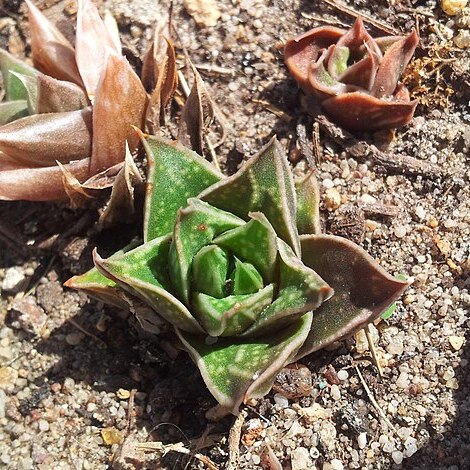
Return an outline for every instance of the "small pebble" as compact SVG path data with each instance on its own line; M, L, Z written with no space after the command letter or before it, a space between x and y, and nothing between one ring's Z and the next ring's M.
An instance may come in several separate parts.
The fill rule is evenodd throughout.
M5 403L6 395L3 389L0 389L0 419L5 418Z
M287 408L289 406L289 402L288 399L279 393L276 393L274 396L274 400L276 404L283 408Z
M469 0L441 0L440 4L442 9L447 15L452 16L456 15L467 5L468 1Z
M398 238L404 238L407 232L406 228L404 225L400 225L394 229L394 235Z
M405 450L404 451L404 455L409 458L417 452L417 442L415 438L410 437L405 441L404 446Z
M337 376L339 380L343 381L348 379L349 375L347 371L348 370L343 369L339 371L338 370Z
M453 39L454 44L459 48L462 49L466 49L470 47L470 31L468 30L461 30Z
M340 400L341 396L341 393L339 388L338 385L335 384L331 386L330 393L331 397L336 401Z
M357 440L358 445L359 449L363 449L366 447L367 443L367 433L365 432L363 432L358 435Z
M324 203L327 210L331 211L335 210L340 207L341 203L341 196L338 190L334 187L333 188L329 188L325 191L324 198Z
M460 350L463 345L465 341L465 339L464 337L456 336L449 336L449 342L453 349L456 351Z
M101 434L104 444L110 446L114 444L118 444L122 443L123 437L122 432L117 429L113 427L107 427L109 428L104 428L101 430Z
M297 447L292 451L291 456L291 466L292 470L306 470L312 468L313 463L310 457L309 450L304 447Z
M50 427L48 422L45 420L42 419L38 421L38 424L39 430L44 432L48 431Z
M85 335L83 333L79 332L74 332L67 335L66 335L65 339L66 343L70 345L75 346L81 343Z
M400 388L404 389L408 388L409 384L409 380L408 373L404 372L401 372L396 382L396 385Z
M391 455L392 458L395 464L400 465L403 461L403 453L400 451L393 451Z
M11 367L4 367L0 368L0 388L5 388L10 387L14 385L18 377L18 372L14 369Z
M25 275L23 269L18 267L12 267L5 270L5 274L4 278L2 282L2 290L9 292L17 292L20 288L22 284L25 279Z

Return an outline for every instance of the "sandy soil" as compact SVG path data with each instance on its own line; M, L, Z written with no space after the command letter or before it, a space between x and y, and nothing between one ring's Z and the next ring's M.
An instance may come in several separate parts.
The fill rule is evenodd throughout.
M415 277L392 318L371 329L383 374L380 378L363 334L301 361L308 369L284 371L273 393L244 409L238 468L256 469L277 458L285 469L399 468L470 469L470 447L468 349L470 246L470 61L468 50L454 45L469 32L470 11L457 18L446 16L435 1L374 2L348 1L347 6L401 32L418 25L422 46L416 57L435 57L424 67L414 63L424 80L415 121L396 132L356 135L384 151L355 155L348 142L332 139L328 126L320 125L321 154L317 169L322 195L322 221L326 232L340 234L358 241L391 272ZM82 272L91 265L90 251L95 245L108 254L139 232L139 222L101 232L95 224L103 201L95 201L90 207L74 210L63 204L0 202L0 287L0 465L7 469L224 468L229 460L229 432L233 425L231 416L217 423L208 423L204 413L215 404L190 360L182 353L174 359L171 335L154 337L140 330L133 318L61 286L70 275ZM299 90L283 64L282 42L318 24L352 24L353 16L322 1L282 0L218 0L221 15L214 27L197 26L180 1L173 2L172 21L179 35L174 38L179 51L186 50L206 81L224 117L228 140L216 151L221 165L230 173L275 133L286 148L297 175L306 171L306 161L295 146L303 132L311 136L312 120L302 108ZM170 2L108 0L100 4L116 16L130 56L143 54L152 35L152 25L168 11ZM0 14L0 45L21 56L29 54L25 6L18 0L4 0ZM43 0L37 4L69 34L73 34L74 1ZM307 396L287 400L281 393L291 381L298 384L299 376L310 383ZM341 196L339 206L332 204L331 187ZM144 453L138 444L152 442L151 451ZM395 159L396 155L412 156L417 160ZM190 457L184 454L186 448L195 451Z

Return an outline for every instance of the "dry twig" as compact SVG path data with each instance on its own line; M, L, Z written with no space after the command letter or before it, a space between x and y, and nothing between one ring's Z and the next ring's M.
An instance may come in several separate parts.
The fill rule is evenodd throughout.
M381 166L390 171L398 173L417 176L418 175L433 179L439 177L446 176L439 166L409 156L398 154L385 153L381 151L374 145L369 144L365 141L360 141L343 129L337 126L324 115L318 115L315 119L326 133L348 153L353 157L362 160L369 160L375 165Z
M369 324L365 326L364 330L368 343L369 349L371 353L374 364L377 368L380 377L382 378L383 376L383 371L378 359L376 352L375 346L373 340L371 336Z
M229 435L229 460L227 464L226 470L237 470L239 467L239 449L241 436L241 432L243 424L247 415L246 410L242 410L237 417L234 422L230 430Z

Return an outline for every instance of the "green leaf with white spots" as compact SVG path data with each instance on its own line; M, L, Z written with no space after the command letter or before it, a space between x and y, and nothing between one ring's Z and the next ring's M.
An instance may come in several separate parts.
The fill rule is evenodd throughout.
M22 82L14 75L10 72L15 72L26 76L35 77L38 72L32 67L13 56L3 49L0 48L0 70L2 74L6 101L21 100L28 100L28 94Z
M213 185L200 194L199 198L219 208L235 214L247 220L250 212L262 212L273 226L278 236L291 246L296 254L300 255L300 249L298 233L296 226L296 198L294 184L287 160L278 141L274 138L261 151L250 159L236 174Z
M327 281L335 291L335 295L330 299L322 304L314 313L311 331L305 343L299 352L297 359L322 348L331 343L351 335L380 316L402 293L409 286L409 282L397 279L390 275L369 255L361 247L346 239L331 235L321 235L319 236L305 236L301 237L303 260L306 265L313 269Z
M132 297L118 286L115 282L102 274L95 267L81 275L72 277L63 284L67 287L82 290L92 297L104 302L127 310L132 303ZM131 243L111 256L109 259L118 258L123 254L135 248L136 244Z
M125 290L140 298L151 306L158 314L177 328L194 333L201 333L202 329L190 312L182 302L172 295L168 272L168 253L171 237L167 235L155 239L117 257L112 257L105 260L95 253L94 259L95 265L102 274L115 282Z
M274 285L271 284L253 294L239 295L231 295L221 299L212 297L201 293L196 293L193 297L192 306L199 321L207 333L211 336L235 336L241 333L253 323L257 317L273 300L274 289Z
M297 216L296 218L299 234L320 234L321 232L319 206L320 199L318 185L314 175L315 171L310 171L303 179L295 183L297 198Z
M250 213L251 220L239 227L227 231L213 240L213 243L218 245L232 252L240 259L247 261L255 266L267 282L271 282L275 275L275 269L277 257L277 245L276 234L272 226L263 214L257 213Z
M187 207L179 210L177 219L174 227L173 242L170 249L169 260L170 277L178 295L187 305L189 304L190 276L191 264L195 255L206 245L210 244L214 238L221 233L244 224L243 220L227 212L223 211L197 199L190 199Z
M333 295L333 290L315 271L304 265L300 259L296 257L290 247L279 239L280 266L279 271L279 291L276 298L270 306L259 316L257 320L242 336L252 336L269 335L274 331L284 327L306 312L317 309L323 303Z
M251 294L256 292L263 287L263 278L253 264L241 261L235 257L235 267L230 277L231 281L231 290L233 295Z
M142 141L148 157L148 169L147 188L144 217L144 241L149 241L154 238L164 235L172 231L176 221L178 209L186 206L188 198L195 197L202 191L222 179L223 175L205 160L194 152L177 143L158 137L148 137Z
M239 405L250 398L260 397L259 392L263 393L270 388L276 374L291 361L303 343L310 329L312 314L307 313L284 329L268 337L253 339L238 340L233 338L218 338L214 344L212 338L205 338L199 335L193 335L177 330L180 339L193 360L197 365L208 388L219 403L229 411L237 414Z
M229 258L226 251L215 245L206 245L193 257L191 279L192 277L192 291L200 292L219 299L225 296L226 291L227 277L229 266Z

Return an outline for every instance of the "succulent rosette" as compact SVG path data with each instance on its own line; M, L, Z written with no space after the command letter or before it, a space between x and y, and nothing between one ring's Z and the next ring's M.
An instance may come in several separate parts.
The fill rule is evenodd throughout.
M410 100L409 92L399 79L411 58L418 43L418 37L415 31L406 36L390 36L374 38L367 32L360 16L349 31L329 26L315 28L296 38L288 41L285 47L285 60L290 72L302 88L306 94L315 96L329 116L343 127L354 130L371 130L395 128L405 125L412 119L417 103Z
M64 35L28 0L33 68L0 48L0 70L2 74L5 95L0 107L0 199L53 200L67 199L73 185L66 185L63 181L75 181L78 186L107 170L120 165L124 160L127 141L132 152L140 142L131 126L143 126L147 100L147 95L141 81L122 54L116 24L111 20L103 21L91 0L78 0L78 9L75 48ZM100 180L89 183L90 188L100 188Z
M133 309L144 327L151 331L164 321L172 325L183 346L197 365L208 388L224 410L236 413L241 402L249 398L263 396L269 391L276 375L283 366L350 334L377 318L409 285L389 275L362 248L347 240L336 236L313 233L318 231L318 195L312 173L295 185L287 160L275 138L231 177L225 177L200 156L177 143L154 137L143 137L149 165L144 218L143 244L135 248L127 248L104 260L95 252L95 269L69 280L66 285L84 290L101 299L119 306L128 306L142 301L153 309L140 318L139 309Z

